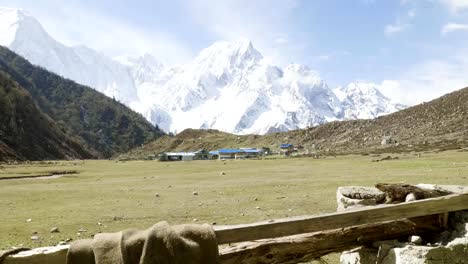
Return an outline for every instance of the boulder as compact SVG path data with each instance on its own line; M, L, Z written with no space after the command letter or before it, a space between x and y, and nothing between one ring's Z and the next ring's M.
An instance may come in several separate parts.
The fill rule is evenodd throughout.
M343 187L339 187L337 191L337 211L342 211L346 209L358 207L363 206L370 206L375 205L382 202L385 198L385 193L381 191L374 187L366 187L348 186Z
M372 246L359 248L349 251L343 252L340 258L340 264L365 264L369 263L392 264L431 264L450 263L457 264L468 263L468 211L451 212L449 219L451 230L442 232L437 238L437 242L425 245L418 245L423 242L420 236L412 236L408 239L408 243L397 242L396 240L375 242ZM348 201L346 196L357 198L369 198L370 196L363 195L362 187L340 187L337 192L338 204L338 209L350 207L367 205L373 202L372 199L352 199ZM422 189L456 193L468 193L468 188L465 186L445 185L419 184L417 186ZM351 204L356 201L359 203Z

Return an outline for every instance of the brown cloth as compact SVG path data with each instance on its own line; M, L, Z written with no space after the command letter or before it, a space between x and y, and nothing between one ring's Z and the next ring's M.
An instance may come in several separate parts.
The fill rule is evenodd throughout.
M218 247L214 230L208 224L200 225L189 225L169 226L167 222L160 222L145 230L130 230L114 233L103 233L95 235L94 239L79 240L71 244L67 256L67 264L214 264L218 263Z

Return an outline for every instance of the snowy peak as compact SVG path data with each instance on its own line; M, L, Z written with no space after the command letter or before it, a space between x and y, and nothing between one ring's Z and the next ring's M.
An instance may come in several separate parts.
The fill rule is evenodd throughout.
M148 82L155 82L158 76L160 75L164 68L164 65L160 62L153 56L147 53L142 56L138 57L119 57L115 60L127 66L133 78L136 85L141 85Z
M344 87L337 87L334 91L337 96L342 103L343 111L345 119L369 119L388 114L405 108L405 106L392 103L390 99L383 95L380 91L377 84L371 82L357 81L358 82L353 82Z
M43 67L62 76L73 80L81 84L92 87L110 97L113 97L125 103L128 103L137 99L135 87L131 76L126 67L102 54L84 46L69 47L53 39L36 19L28 13L20 9L4 8L0 8L0 45L6 46L27 59L32 63Z
M194 63L199 66L205 71L208 71L218 76L222 75L224 73L231 73L236 70L240 70L248 68L254 65L264 58L259 51L255 49L250 40L240 40L234 42L220 41L201 51L199 55L195 58Z
M29 13L21 9L12 8L0 7L0 45L8 46L12 44L15 39L18 30L20 26L24 26L24 21L27 20L31 20L37 24L39 24Z
M382 94L375 83L360 81L356 81L358 82L353 82L342 88L342 91L350 97L357 97L369 99L375 99L390 100Z

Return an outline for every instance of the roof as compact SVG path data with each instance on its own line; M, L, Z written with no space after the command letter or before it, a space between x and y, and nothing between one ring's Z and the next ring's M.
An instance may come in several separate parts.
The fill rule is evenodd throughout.
M219 155L219 151L209 151L209 154L212 155Z
M195 153L191 152L165 152L167 153L163 153L166 154L168 156L195 156Z
M201 149L194 152L196 154L203 154L208 153L208 151L204 149Z
M260 153L263 151L260 149L244 149L243 151L246 153Z
M293 145L288 143L284 143L280 145L280 148L289 148L293 147Z
M218 151L221 155L221 153L228 154L232 154L245 152L243 150L237 149L221 149Z

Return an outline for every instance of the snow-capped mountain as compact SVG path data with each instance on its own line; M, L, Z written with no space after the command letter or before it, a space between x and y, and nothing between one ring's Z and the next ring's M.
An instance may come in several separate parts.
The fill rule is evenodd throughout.
M188 127L197 128L212 128L239 134L254 133L263 133L288 130L314 125L337 119L341 112L340 101L317 74L304 66L293 64L283 68L267 64L260 52L254 48L251 42L246 39L234 42L218 42L203 50L191 63L173 68L164 68L153 76L147 76L143 79L152 81L140 83L138 87L140 102L132 106L166 131L180 131ZM132 67L141 68L141 64L137 63Z
M26 58L34 64L39 65L49 70L67 78L74 80L80 83L94 88L110 97L113 97L125 103L129 103L137 99L136 92L132 77L127 68L102 54L84 46L80 46L68 47L58 42L49 35L35 18L23 10L10 8L0 8L0 45L7 46L12 50Z
M142 114L151 122L166 131L179 132L186 128L211 128L238 134L256 133L261 134L307 127L335 120L362 118L372 118L401 109L378 91L378 87L370 83L353 83L345 87L331 90L317 73L302 65L293 64L282 67L269 64L247 39L231 42L218 42L201 51L193 61L176 67L166 67L148 53L140 58L123 57L112 59L84 46L67 47L50 37L37 20L23 10L0 8L0 44L7 46L32 62L68 78L96 89L123 102Z
M377 85L371 82L357 81L351 83L344 87L337 87L334 91L337 96L341 101L343 109L343 115L344 119L370 119L404 109L407 106L392 103L390 99L383 95L379 90Z

